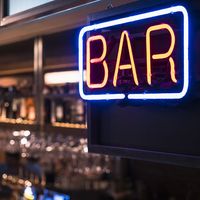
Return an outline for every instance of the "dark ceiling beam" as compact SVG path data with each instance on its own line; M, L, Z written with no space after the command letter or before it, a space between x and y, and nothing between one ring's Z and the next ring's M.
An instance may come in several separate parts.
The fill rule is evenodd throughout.
M89 3L85 4L72 8L42 17L32 20L28 20L25 22L19 22L19 23L6 26L2 26L0 29L0 45L3 45L32 38L35 37L49 34L58 32L75 28L83 26L87 23L87 17L92 13L102 11L108 8L110 0L102 0L100 1L96 1L93 3ZM117 6L135 1L136 0L118 0L116 1L112 1L112 4L114 7Z

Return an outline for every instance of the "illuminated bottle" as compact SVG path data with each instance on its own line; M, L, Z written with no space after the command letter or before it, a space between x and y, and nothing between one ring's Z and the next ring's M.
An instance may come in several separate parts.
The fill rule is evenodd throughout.
M26 119L27 113L26 107L26 103L25 98L21 98L20 101L20 118L22 119Z
M57 101L55 103L55 116L56 122L63 122L64 116L64 109L63 104L61 100Z
M35 120L35 107L33 98L27 98L26 102L27 112L27 119L33 121Z

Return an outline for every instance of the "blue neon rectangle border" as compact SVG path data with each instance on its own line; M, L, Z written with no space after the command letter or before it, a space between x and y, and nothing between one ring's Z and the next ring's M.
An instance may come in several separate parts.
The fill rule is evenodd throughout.
M121 93L114 94L104 93L106 94L88 95L84 94L83 87L84 82L83 81L83 74L84 76L83 69L83 53L84 55L83 48L83 38L86 32L114 26L118 25L137 21L141 20L160 16L165 15L172 13L180 12L182 13L184 18L183 22L184 30L183 36L184 50L184 63L184 75L183 88L181 92L177 93L154 93L132 94L128 94L128 99L179 99L183 98L186 94L188 90L189 84L189 53L188 55L189 49L189 20L188 13L185 7L184 7L180 5L178 6L174 6L145 13L131 16L110 21L92 25L87 26L81 29L80 33L79 34L79 73L80 77L79 82L79 92L81 97L86 100L100 100L119 99L123 99L125 98L125 94Z

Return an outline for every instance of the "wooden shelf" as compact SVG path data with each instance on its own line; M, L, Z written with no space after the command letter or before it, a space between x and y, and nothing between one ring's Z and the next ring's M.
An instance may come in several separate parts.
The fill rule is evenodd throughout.
M16 124L20 124L31 125L35 124L35 122L30 120L16 119L4 118L0 118L0 123L5 123Z
M67 128L82 129L87 129L87 125L85 124L80 124L66 123L65 123L56 122L52 124L52 126L57 127Z
M92 13L103 11L107 9L108 5L108 1L94 1L93 3L80 5L81 6L76 6L71 8L69 7L62 11L50 14L45 17L39 17L35 19L25 20L19 23L3 27L0 31L1 36L0 39L0 45L11 43L18 41L20 41L31 38L36 37L39 35L45 35L75 28L85 26L87 23L87 17ZM112 5L115 7L127 3L134 1L132 0L119 0L117 1L113 1ZM4 19L3 24L8 23L8 19Z
M34 68L28 67L23 67L25 68L17 69L13 69L5 70L1 70L1 74L0 75L1 77L4 76L16 75L21 74L19 75L23 74L32 73L34 72L33 69Z
M80 98L78 94L48 94L43 96L45 97L43 98L48 99L60 99L69 100L73 100L79 98Z
M40 37L36 38L31 37L30 40L24 40L27 38L23 36L23 42L17 37L16 41L10 40L7 45L2 45L0 60L1 71L0 77L5 78L12 76L11 78L19 78L23 79L26 75L29 78L27 82L29 85L33 85L33 89L28 90L29 94L19 94L18 90L15 94L9 94L8 92L2 93L0 99L6 100L23 97L34 97L36 116L35 122L21 119L0 119L0 129L17 130L32 130L46 135L50 132L59 133L81 137L86 137L87 126L83 124L57 123L51 124L45 124L45 100L65 100L74 101L79 98L79 94L43 94L44 88L44 73L56 71L78 70L78 65L76 56L77 52L76 46L74 46L74 42L79 31L76 26L75 28L69 30L63 29L63 33L57 30L54 34L49 35L48 32ZM12 29L21 32L21 28L17 25ZM20 80L17 80L16 86ZM30 23L31 27L34 24ZM11 43L15 41L17 43ZM27 32L23 30L22 32Z
M0 96L0 99L15 99L13 98L17 99L22 98L34 97L34 94L10 94L12 95L8 94L2 94L2 96Z
M35 122L27 120L21 120L11 119L5 118L7 119L1 119L0 117L0 126L3 130L3 128L8 129L22 130L25 129L33 131L35 131L39 130L39 125L36 125Z
M43 126L42 131L43 129L46 133L50 132L57 133L64 133L70 135L81 137L86 137L87 127L85 124L81 124L63 123L55 123L53 124L47 124ZM35 124L35 122L33 121L17 119L11 119L5 118L7 119L1 119L0 117L0 126L1 128L10 129L14 129L19 130L26 129L34 131L36 131L40 129L40 125Z
M44 72L53 71L58 70L56 71L61 70L66 70L73 69L77 69L78 64L75 62L67 62L69 63L59 64L45 65L44 68Z
M77 137L86 137L87 131L87 129L85 128L72 128L61 126L54 126L50 124L48 124L44 126L44 130L42 131L45 131L47 133L52 133L69 135Z

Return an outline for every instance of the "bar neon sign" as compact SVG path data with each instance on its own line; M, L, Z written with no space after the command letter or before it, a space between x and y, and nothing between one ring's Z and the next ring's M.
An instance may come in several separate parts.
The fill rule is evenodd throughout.
M189 36L188 14L186 9L182 6L175 6L141 14L109 21L84 27L80 32L79 37L79 69L80 73L79 90L81 97L86 100L124 99L126 96L130 99L181 99L186 95L189 84L189 60L188 56ZM86 82L83 81L84 73L86 69Z

